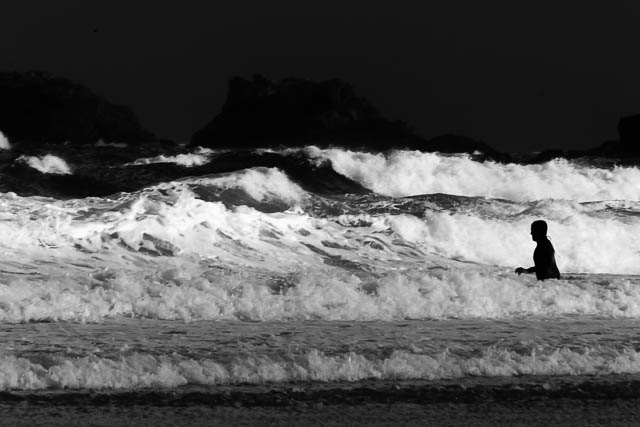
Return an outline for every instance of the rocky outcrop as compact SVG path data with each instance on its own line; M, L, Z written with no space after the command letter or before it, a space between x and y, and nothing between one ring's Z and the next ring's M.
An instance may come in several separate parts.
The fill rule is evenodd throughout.
M583 150L572 150L566 151L558 149L551 149L543 151L533 156L518 160L522 163L529 164L543 163L558 158L570 159L583 158L590 158L592 162L599 162L604 166L610 166L614 164L623 165L636 165L640 164L640 114L620 118L617 127L619 139L615 140L608 140L594 148Z
M636 155L640 155L640 114L636 115L624 117L620 119L617 127L620 140L620 145L619 149L624 152Z
M636 115L620 117L617 128L619 136L619 140L612 140L606 141L597 147L582 153L584 155L597 156L601 157L625 159L640 159L640 114Z
M392 148L405 148L429 151L498 153L487 145L469 138L453 135L446 135L429 141L415 134L404 122L385 119L370 102L356 94L354 89L350 84L338 79L319 82L293 78L273 82L261 76L255 76L250 80L235 76L230 80L226 101L220 113L193 135L190 144L215 148L246 148L276 146L297 146L312 144L321 146L338 145L347 148L363 148L377 150L384 150Z
M340 80L331 80L319 83L300 79L287 79L274 83L260 76L255 76L251 81L237 76L229 81L227 99L220 113L203 128L193 135L191 144L204 146L227 147L255 147L260 146L301 144L312 141L333 142L343 140L365 143L368 138L373 137L377 140L397 138L401 140L416 138L402 123L389 121L383 118L369 102L357 96L350 85Z
M69 142L73 144L93 144L99 140L124 142L132 144L156 140L154 135L143 128L131 110L127 107L114 105L83 86L74 83L66 79L53 77L43 72L0 72L0 130L13 142L60 143Z
M606 151L612 151L622 156L630 156L635 157L640 156L640 114L620 118L617 128L619 136L619 140L617 144L603 144L602 149Z

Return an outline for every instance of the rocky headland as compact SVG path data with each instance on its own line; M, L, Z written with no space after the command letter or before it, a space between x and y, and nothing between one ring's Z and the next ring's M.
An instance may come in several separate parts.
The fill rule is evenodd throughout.
M190 145L221 149L239 149L297 147L313 144L321 147L336 146L356 150L383 151L396 148L448 153L469 153L474 159L526 163L541 163L557 158L603 158L618 164L640 164L640 114L622 117L617 126L619 138L585 150L548 149L534 155L512 156L494 149L489 144L463 135L447 134L428 139L418 135L406 122L385 118L372 103L358 94L352 85L339 79L316 82L296 77L273 81L256 74L250 79L235 76L229 80L226 100L221 111L191 136ZM134 146L149 152L183 151L170 141L160 139L143 127L130 108L114 104L83 86L66 79L52 76L44 71L0 72L0 131L12 142L31 152L45 146L72 146L95 145L98 141L127 143L130 151ZM125 154L111 146L110 152L119 157Z
M354 149L381 150L400 148L429 151L474 153L494 159L506 160L508 156L498 152L485 143L460 135L445 135L428 140L416 134L405 122L388 120L367 100L357 94L353 86L339 79L316 82L304 79L288 78L275 82L258 75L250 79L234 76L229 82L226 101L218 114L191 137L191 145L218 148L292 147L312 144L320 146L338 146Z
M571 159L584 158L594 158L606 160L610 163L634 165L640 164L640 114L635 115L624 116L619 119L617 127L618 139L614 140L608 140L593 148L582 150L573 150L551 149L545 150L532 157L527 159L525 163L542 163L557 158Z
M100 140L112 142L125 142L129 144L139 144L153 141L157 138L142 126L129 107L115 105L83 86L63 78L54 77L45 72L31 71L29 72L0 72L0 130L13 142L56 144L67 143L75 145L84 144L94 144Z

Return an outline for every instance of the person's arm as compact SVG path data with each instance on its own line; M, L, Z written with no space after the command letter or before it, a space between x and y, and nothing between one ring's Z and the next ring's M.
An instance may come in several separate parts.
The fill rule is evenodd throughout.
M535 273L536 271L536 267L535 266L528 268L519 267L515 270L515 274L516 273L519 275L523 273Z

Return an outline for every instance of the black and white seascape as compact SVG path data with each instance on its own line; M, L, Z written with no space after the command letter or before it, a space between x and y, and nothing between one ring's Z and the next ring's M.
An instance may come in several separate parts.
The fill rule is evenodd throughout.
M311 146L283 149L216 150L198 147L144 157L136 147L102 142L96 145L44 149L39 155L7 157L0 180L0 317L3 346L0 356L0 389L13 392L58 393L184 392L195 389L213 396L237 388L253 394L287 390L301 394L330 389L400 387L417 384L434 389L457 383L465 386L446 393L463 393L478 387L563 395L582 387L592 393L635 381L640 370L640 340L636 331L640 311L640 171L637 166L617 166L595 161L556 159L537 164L478 161L470 154L447 154L402 150L373 152ZM516 276L514 267L532 265L531 221L546 219L563 279L538 281L531 275ZM80 191L73 174L132 190L80 197L62 193Z
M424 425L508 425L558 421L580 424L598 419L631 422L640 389L640 174L639 163L640 115L620 118L617 139L583 151L500 152L481 141L452 133L426 140L402 122L387 120L347 82L337 79L320 82L294 78L273 82L261 76L231 78L222 111L183 144L161 139L143 129L129 108L113 105L84 87L42 72L0 74L0 201L0 416L18 426L21 421L55 425L203 425L205 420L226 425ZM539 281L534 274L517 275L533 264L533 221L545 220L561 277Z
M331 1L165 2L3 1L0 10L0 427L351 426L640 426L640 2L475 1L445 2Z

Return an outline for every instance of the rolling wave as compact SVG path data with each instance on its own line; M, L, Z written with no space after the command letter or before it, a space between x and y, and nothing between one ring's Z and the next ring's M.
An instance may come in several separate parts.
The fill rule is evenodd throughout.
M44 174L71 175L72 171L68 164L62 158L49 154L41 157L31 156L21 156L15 161L19 163L21 162L38 171Z
M0 389L36 390L45 389L104 389L123 390L191 385L221 385L279 383L300 381L333 382L340 381L351 382L369 379L409 380L424 379L428 380L455 379L467 377L510 377L528 375L579 375L640 374L640 354L633 349L587 348L580 349L560 348L522 354L514 350L489 347L476 356L466 357L447 351L437 354L423 354L400 350L393 351L388 357L360 354L355 352L333 355L314 349L302 354L239 356L228 363L209 359L192 359L174 355L157 356L135 353L115 359L104 358L96 355L74 358L53 357L46 363L33 362L26 358L7 355L0 356Z
M607 169L561 160L555 160L537 165L502 164L491 162L477 162L464 155L446 155L413 151L395 151L384 154L357 152L341 149L320 149L308 146L304 151L310 158L322 162L329 161L335 171L382 195L398 197L435 193L505 199L516 201L528 201L548 199L564 199L580 202L618 199L640 201L640 170L636 167L617 167Z

